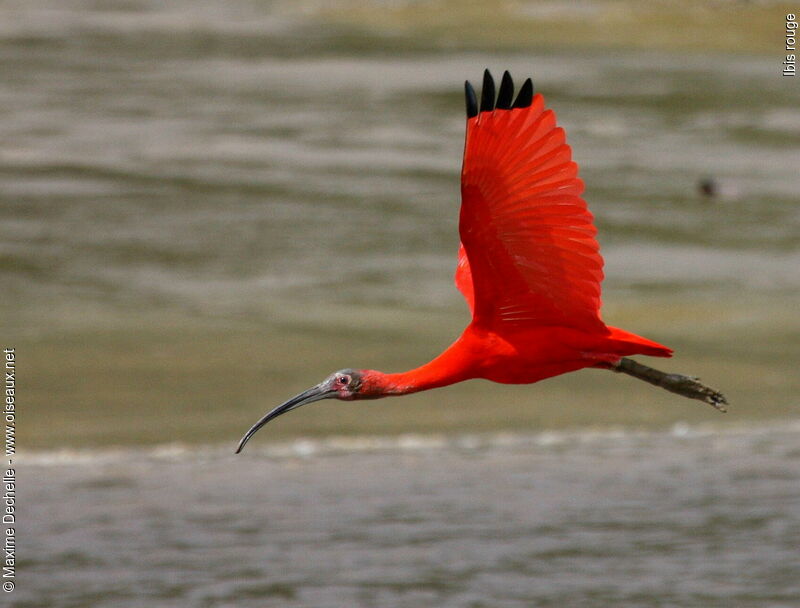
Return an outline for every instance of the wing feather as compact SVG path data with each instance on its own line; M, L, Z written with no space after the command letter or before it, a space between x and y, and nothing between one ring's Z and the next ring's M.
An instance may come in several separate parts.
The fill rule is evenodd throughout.
M582 198L583 183L578 177L578 165L572 161L564 130L557 126L555 112L546 108L541 94L534 95L526 107L495 108L486 95L493 92L494 87L490 75L485 78L480 112L468 118L462 177L462 203L459 228L461 244L455 282L469 304L476 322L498 329L521 325L556 325L592 330L606 330L599 315L603 260L600 255L592 216ZM510 76L505 75L501 86L502 106L508 105Z

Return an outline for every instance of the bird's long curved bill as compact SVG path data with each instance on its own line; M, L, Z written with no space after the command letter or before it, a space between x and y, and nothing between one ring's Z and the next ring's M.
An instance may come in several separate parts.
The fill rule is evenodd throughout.
M331 397L335 394L335 391L329 389L320 384L299 394L273 409L252 426L242 438L236 451L237 454L241 452L245 445L253 435L265 425L272 420L283 414L307 404Z

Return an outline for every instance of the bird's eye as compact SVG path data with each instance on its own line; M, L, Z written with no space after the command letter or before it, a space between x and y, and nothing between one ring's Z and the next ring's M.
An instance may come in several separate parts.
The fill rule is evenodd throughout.
M343 386L348 384L350 379L346 376L341 376L337 378L337 382Z

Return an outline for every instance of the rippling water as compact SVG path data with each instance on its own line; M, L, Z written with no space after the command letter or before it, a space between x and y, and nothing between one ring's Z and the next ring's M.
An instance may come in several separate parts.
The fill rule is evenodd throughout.
M0 210L1 329L30 373L28 420L19 433L27 446L219 440L220 432L234 435L269 403L346 366L397 370L417 366L449 344L466 323L466 309L452 283L457 245L458 178L464 126L462 80L479 80L484 67L532 77L567 129L600 231L607 275L604 290L606 320L675 347L674 368L722 386L744 416L784 415L796 409L799 321L792 312L800 287L800 220L796 191L799 89L776 75L773 58L754 55L508 48L446 43L461 34L456 24L438 39L388 33L357 12L325 10L319 3L241 2L220 5L31 1L0 6ZM543 383L533 394L541 415L511 388L449 388L452 402L512 404L480 426L502 428L511 420L534 428L593 423L673 423L676 418L703 421L708 411L664 409L650 392L580 376ZM374 432L455 430L455 415L399 417L391 428L355 415L337 420L319 408L319 427L301 417L291 432ZM697 181L707 175L719 181L721 196L710 202L697 195ZM407 400L417 412L436 408L447 395ZM632 413L612 414L613 403Z
M777 54L674 52L573 48L536 42L564 8L488 1L487 31L501 12L519 11L497 34L506 42L471 41L456 21L416 34L408 6L426 10L436 3L365 3L366 13L315 2L232 1L223 3L24 0L0 3L0 329L5 346L16 346L19 383L19 574L14 606L382 606L493 607L562 606L794 606L799 604L800 446L798 429L800 249L797 185L800 89L778 73ZM448 344L466 322L466 309L452 283L457 246L458 179L463 138L463 79L479 80L484 67L532 77L568 132L606 259L605 319L676 348L669 369L695 374L726 392L732 405L726 424L710 409L602 372L583 372L525 388L474 382L385 403L319 405L279 419L236 459L230 453L241 434L267 408L346 365L395 371L418 365ZM699 179L716 178L721 194L711 202L696 193ZM373 18L384 6L398 20L388 28ZM583 15L602 15L595 3L581 3Z
M725 431L677 426L669 433L565 433L348 439L287 443L234 458L229 449L164 447L151 450L43 453L24 460L21 561L16 606L109 606L456 607L605 606L794 607L800 599L800 431L796 424Z
M269 301L320 297L346 303L446 306L458 301L450 283L457 241L458 176L463 135L462 82L479 79L484 66L532 76L567 129L600 226L611 288L668 286L700 292L755 288L796 291L800 287L795 173L800 120L797 86L774 76L774 62L764 58L626 53L538 53L410 52L387 55L379 42L358 44L339 30L290 17L267 1L261 6L243 2L216 11L171 9L136 2L118 10L84 2L65 8L30 3L6 9L0 47L5 82L2 92L2 226L4 283L35 309L95 304L103 309L128 301L212 312L267 314ZM715 206L695 194L697 181L708 174L717 178L726 197Z

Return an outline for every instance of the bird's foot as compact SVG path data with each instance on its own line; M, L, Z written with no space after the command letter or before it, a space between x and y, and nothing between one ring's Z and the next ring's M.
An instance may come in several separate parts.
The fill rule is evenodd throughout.
M689 398L700 400L710 405L722 413L727 412L727 408L725 407L728 403L724 395L720 392L699 382L699 378L685 375L671 373L673 374L666 374L662 381L662 386L666 389Z

